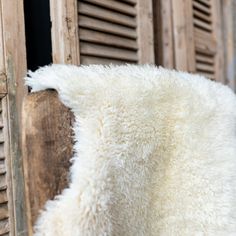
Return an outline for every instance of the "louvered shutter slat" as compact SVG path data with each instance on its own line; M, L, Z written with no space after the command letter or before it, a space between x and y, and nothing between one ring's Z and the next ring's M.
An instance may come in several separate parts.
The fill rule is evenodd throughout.
M9 225L9 223L8 219L3 219L5 220L0 221L0 235L2 236L9 235L7 234L10 230Z
M199 28L205 31L211 32L212 30L212 26L210 24L203 21L195 18L194 21L194 25Z
M108 58L104 58L93 56L81 56L81 63L84 64L98 64L99 61L99 64L104 64L104 65L112 63L113 64L124 64L125 62L127 63L131 63L132 65L132 62L131 61L119 60Z
M129 4L134 5L137 3L137 0L114 0L117 1L124 2Z
M84 2L92 3L93 4L104 7L108 9L114 10L118 12L128 14L126 15L136 16L136 11L134 7L127 5L122 4L121 2L108 0L84 0Z
M122 49L118 49L116 48L99 45L94 44L86 43L81 42L80 45L81 54L84 55L100 56L101 57L117 59L123 60L134 61L138 61L136 52L132 52L128 50Z
M4 134L2 129L0 129L0 143L4 143Z
M211 5L209 0L199 0L197 1L203 4L204 4L209 7Z
M92 30L82 29L80 29L79 36L80 34L80 39L85 41L97 43L101 43L102 42L103 44L117 47L134 49L137 50L137 43L133 40L122 37L111 35L99 32L96 32Z
M205 53L205 54L214 55L216 52L216 43L211 34L206 33L197 29L195 29L194 32L195 45L196 51L201 51Z
M212 21L211 16L209 15L207 15L203 13L202 12L197 10L193 10L194 18L197 18L209 23L213 22Z
M211 13L211 11L209 7L210 6L206 6L200 3L199 1L195 0L193 1L193 5L194 9L197 9L208 15L212 14Z
M0 204L8 202L7 193L5 190L1 190L3 191L0 191Z
M196 69L201 71L205 71L211 73L215 74L214 73L214 69L211 65L207 65L204 63L197 63L196 65Z
M137 38L137 34L135 29L130 29L130 28L119 25L114 24L112 23L97 19L81 15L80 17L79 15L79 26L82 28L87 28L93 30L109 33L120 36L123 36L127 38L135 39Z
M195 63L196 67L195 69L196 73L202 74L212 80L217 78L216 71L216 63L217 43L213 26L213 20L212 16L213 12L212 5L212 0L192 0L193 14L194 41L195 45Z
M3 220L8 218L9 216L8 209L8 207L7 203L2 203L4 204L0 204L0 220Z
M4 160L5 158L4 145L3 143L0 143L0 160Z
M101 19L107 21L130 27L132 28L136 28L137 26L136 22L134 18L117 12L109 10L105 8L100 7L90 4L85 3L83 2L79 2L78 6L79 8L79 13L82 14L93 17Z
M201 62L206 64L210 64L213 65L214 63L214 58L212 56L208 56L204 54L197 53L196 56L196 60L197 62Z
M7 173L6 172L6 165L4 160L0 160L0 175Z
M7 188L7 184L6 177L5 175L0 175L0 190L5 190Z

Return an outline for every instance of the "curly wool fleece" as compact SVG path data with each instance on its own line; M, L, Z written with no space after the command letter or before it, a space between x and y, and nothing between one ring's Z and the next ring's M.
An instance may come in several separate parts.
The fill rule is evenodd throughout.
M75 140L73 163L70 171L71 179L69 187L53 200L47 203L35 226L35 236L152 236L219 235L223 236L236 234L236 98L229 88L200 76L186 73L173 71L148 65L138 66L134 65L110 66L93 65L87 66L52 65L30 73L25 83L31 87L33 92L50 88L57 90L61 101L73 111L76 119L74 124Z

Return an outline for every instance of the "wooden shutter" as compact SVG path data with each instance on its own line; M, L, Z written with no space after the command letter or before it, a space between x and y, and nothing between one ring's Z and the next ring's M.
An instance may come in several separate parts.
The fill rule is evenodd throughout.
M222 31L220 19L221 21L220 1L216 0L193 0L192 4L193 10L194 39L195 47L195 56L196 72L202 74L211 79L220 81L224 77L223 70L223 55Z
M137 28L137 23L136 19L137 13L135 6L136 4L135 0L125 1L97 0L84 0L79 2L78 6L79 12L79 36L80 44L81 64L99 63L107 63L111 62L118 63L122 63L126 62L131 63L138 63L138 55Z
M207 78L219 81L224 82L224 51L222 29L222 13L221 0L160 0L162 16L165 16L166 19L162 19L163 23L162 38L165 37L162 47L166 50L162 52L163 56L163 65L166 66L172 65L176 69L205 75Z
M57 63L90 64L102 64L113 63L117 64L124 63L154 63L153 23L152 12L152 1L134 0L64 0L62 1L50 0L50 4L52 24L53 61ZM75 6L78 11L78 15L74 12Z
M14 232L13 223L14 222L13 215L14 215L13 210L13 204L12 199L13 201L13 197L11 178L11 168L9 155L8 151L9 145L8 141L9 143L8 137L9 139L7 120L8 122L7 115L7 110L6 98L1 98L0 101L0 235L7 235L11 233L12 233L12 236Z
M11 181L11 175L10 160L8 151L9 145L8 125L7 114L7 105L5 96L7 91L6 90L6 71L5 67L4 46L4 35L2 26L3 22L2 5L0 10L0 95L1 93L0 100L0 235L9 235L10 231L13 235L10 224L13 220L12 196Z

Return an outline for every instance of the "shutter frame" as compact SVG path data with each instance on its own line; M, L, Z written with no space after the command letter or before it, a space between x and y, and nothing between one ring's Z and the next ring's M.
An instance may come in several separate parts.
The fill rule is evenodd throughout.
M152 1L132 0L125 0L114 2L114 5L110 5L110 2L106 0L97 0L93 1L89 0L80 1L79 3L75 0L64 0L60 1L54 0L50 0L50 10L52 25L52 39L53 61L54 63L79 64L85 62L85 64L91 63L108 63L109 61L115 63L122 63L126 62L131 63L154 63L154 49L153 26ZM83 42L85 39L85 34L84 27L94 30L99 31L103 30L102 32L119 36L119 41L122 45L116 45L113 47L122 48L121 53L125 52L125 43L129 41L125 38L136 41L138 48L134 50L131 54L136 50L137 58L132 56L125 59L125 57L116 58L116 56L110 58L105 55L96 57L96 52L94 56L88 51L88 55L84 55L84 45L80 41L80 26L83 34ZM109 21L104 21L106 25L105 32L101 27L101 24L96 26L93 21L101 21L102 19L92 17L90 22L89 16L86 15L85 11L89 11L82 4L86 4L95 9L95 5L102 7L105 9L110 9L114 8L114 11L120 12L117 16L124 13L124 24L126 24L125 18L129 19L129 17L137 15L135 24L127 21L127 29L137 26L137 32L131 30L131 32L121 25L117 24L109 24ZM83 15L77 16L77 9L83 11ZM133 7L132 11L128 12L125 5L131 9ZM113 48L107 47L107 53ZM101 47L95 47L98 51ZM108 39L104 42L109 44ZM90 36L90 41L94 40ZM101 34L99 37L106 36ZM123 41L120 38L125 37ZM81 4L83 8L79 8ZM104 15L99 13L101 17Z
M225 83L226 83L224 70L225 66L224 55L223 33L223 27L222 23L223 21L222 16L223 12L222 9L221 0L211 0L212 8L213 37L215 38L216 44L215 66L215 80L220 82L224 84Z
M224 27L224 38L225 46L224 44L225 50L225 65L226 63L225 74L227 83L235 92L236 86L236 77L235 58L236 52L235 48L236 44L234 42L236 34L235 35L236 28L236 24L234 29L234 25L234 17L236 10L236 2L233 0L225 0L227 1L223 1L223 7Z
M194 61L195 55L194 50L193 27L193 23L191 2L190 1L180 0L172 0L173 21L174 49L174 54L175 68L179 70L188 71L193 72L195 69L195 59ZM181 15L184 14L184 16Z
M225 83L224 76L225 75L224 70L225 65L224 58L223 34L221 12L222 8L220 0L215 1L211 0L207 1L203 0L193 0L189 1L183 0L171 0L171 3L167 4L166 0L160 0L163 13L169 12L168 17L172 18L172 22L168 24L166 22L162 24L162 34L163 48L166 47L167 53L163 51L162 64L167 67L173 64L174 68L178 70L188 71L194 73L202 74L212 79ZM172 45L171 36L164 38L168 31L172 31L172 37L173 43ZM212 23L208 22L212 16ZM172 61L171 57L173 57L173 63L171 63ZM173 50L173 56L171 53Z
M51 29L52 41L52 47L53 63L76 64L80 64L79 46L78 31L78 23L77 0L50 0L50 13L52 25Z
M7 194L8 208L2 209L1 211L2 203L0 209L2 218L0 221L0 235L5 235L9 233L11 235L27 235L27 225L25 203L24 188L23 171L21 149L21 137L20 139L21 131L20 126L21 120L20 116L21 112L21 107L23 98L27 91L25 90L23 78L26 73L26 55L25 40L24 19L23 0L16 1L12 0L0 0L0 15L1 19L0 30L0 47L1 51L0 68L2 76L1 84L4 85L4 91L1 87L2 96L1 94L0 102L2 106L2 110L0 113L0 131L1 135L0 146L0 160L4 159L5 169L1 172L1 176L5 175L7 186ZM2 201L6 201L6 196L2 195ZM9 222L4 218L8 215ZM7 94L7 85L10 92Z
M138 46L139 50L138 51L139 63L142 64L149 63L154 64L155 60L154 53L154 42L153 21L153 8L152 1L150 0L145 1L143 0L137 0L137 6L136 4L137 12L137 22L138 42Z

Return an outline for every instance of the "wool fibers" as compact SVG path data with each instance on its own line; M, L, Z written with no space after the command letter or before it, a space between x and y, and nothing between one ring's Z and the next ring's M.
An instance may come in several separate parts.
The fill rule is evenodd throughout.
M236 97L228 87L200 76L148 65L134 65L110 66L94 65L86 66L50 65L39 69L35 72L30 72L25 83L32 88L32 92L48 89L57 89L61 101L75 114L74 130L75 150L70 171L70 185L53 200L48 201L35 226L35 236L171 236L208 235L221 236L236 235Z

